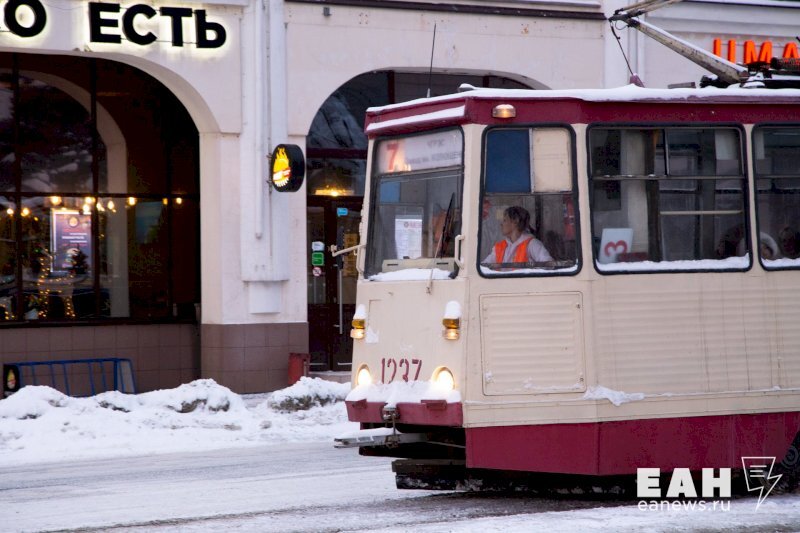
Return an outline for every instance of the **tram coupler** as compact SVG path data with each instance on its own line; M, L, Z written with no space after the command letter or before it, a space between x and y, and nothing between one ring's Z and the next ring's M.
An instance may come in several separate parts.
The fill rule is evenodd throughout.
M391 422L394 428L396 421L400 418L400 414L396 406L384 406L382 409L382 419L386 422Z

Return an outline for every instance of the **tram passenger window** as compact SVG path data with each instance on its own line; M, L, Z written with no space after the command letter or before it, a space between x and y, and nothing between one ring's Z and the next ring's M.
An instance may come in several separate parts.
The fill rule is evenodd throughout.
M589 135L593 245L596 267L601 271L740 269L748 267L746 240L731 247L726 240L745 236L745 178L743 173L741 134L737 128L696 128L591 128ZM626 250L615 250L613 262L603 255L601 244L604 229L626 228L632 231L632 241L619 244Z
M455 129L383 140L376 143L376 154L373 173L371 212L365 271L367 277L374 280L423 278L429 279L432 268L434 279L446 279L452 277L457 273L454 255L456 237L461 233L461 210L463 179L463 143L461 131Z
M756 204L759 235L761 242L759 246L759 259L765 267L771 269L796 268L800 267L800 127L781 126L783 127L756 127L753 132L754 162L756 178ZM776 249L772 250L773 242Z
M572 142L571 132L565 128L555 127L529 128L506 128L498 127L487 130L484 143L485 161L478 255L480 273L485 276L532 275L576 272L578 263L575 205L573 181Z

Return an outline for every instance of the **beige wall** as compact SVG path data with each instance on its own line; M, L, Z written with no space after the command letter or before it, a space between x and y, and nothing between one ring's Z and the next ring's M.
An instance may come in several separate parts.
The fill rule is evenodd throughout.
M336 6L330 6L330 16L324 16L321 6L288 2L286 6L286 27L289 74L288 83L289 133L295 135L306 135L315 113L327 96L353 77L372 70L393 69L426 72L430 65L434 24L437 32L432 66L436 72L510 75L542 88L603 87L603 36L606 25L605 21L445 13ZM600 10L588 9L586 13L597 14Z

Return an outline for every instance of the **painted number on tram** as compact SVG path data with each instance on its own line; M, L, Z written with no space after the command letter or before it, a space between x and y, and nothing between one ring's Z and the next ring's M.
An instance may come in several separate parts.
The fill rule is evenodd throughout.
M407 383L410 379L414 381L418 380L420 374L422 363L421 359L391 358L381 358L381 383L387 383L401 379Z

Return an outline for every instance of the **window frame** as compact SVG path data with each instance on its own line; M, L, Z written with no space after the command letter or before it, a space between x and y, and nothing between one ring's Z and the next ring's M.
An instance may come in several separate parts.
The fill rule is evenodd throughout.
M575 264L568 269L524 269L493 273L484 272L481 262L482 234L481 227L482 217L476 216L478 222L476 243L473 249L476 255L475 264L477 274L483 279L538 278L560 276L577 276L583 268L581 223L580 208L580 193L578 185L577 158L577 135L572 124L561 122L529 122L523 123L488 125L482 132L480 142L481 161L478 202L476 213L482 213L482 207L487 195L486 191L487 153L486 148L489 134L493 131L500 129L525 129L529 131L536 129L562 129L567 132L570 142L569 152L570 162L570 194L573 202L575 241ZM531 197L537 193L530 192ZM539 193L543 194L559 194L557 193Z
M172 246L175 230L173 222L175 205L186 202L195 204L194 225L199 228L200 210L199 175L195 172L194 177L196 192L178 192L173 188L171 172L165 172L161 177L164 187L162 192L137 192L130 189L112 192L101 186L100 179L104 171L101 165L107 161L98 124L98 102L97 79L100 75L98 61L114 64L109 60L75 58L75 61L84 61L89 78L80 87L89 97L85 110L91 130L91 190L33 190L23 186L21 163L25 147L20 136L18 109L21 97L21 79L25 78L41 82L58 90L57 86L26 71L22 65L27 54L7 53L10 63L8 68L13 94L10 104L14 110L12 117L13 133L12 151L15 160L12 171L12 189L0 193L17 207L13 213L15 277L13 288L14 319L0 320L0 328L41 327L127 323L172 323L197 321L196 309L189 314L175 298L176 275L173 271L174 253ZM130 307L126 316L112 316L104 314L103 292L106 288L102 278L101 260L109 252L101 249L101 233L100 214L97 207L91 209L91 232L90 239L92 250L89 275L94 303L92 311L85 317L66 317L25 319L26 299L25 294L26 282L23 275L23 260L25 252L21 208L25 200L55 196L62 198L93 198L95 206L98 199L113 199L118 206L124 206L128 198L132 197L139 201L157 201L166 204L164 232L168 240L163 281L167 288L166 303L163 307L165 313L152 316L137 316ZM194 306L201 301L199 267L197 267ZM199 157L199 144L195 144L194 156ZM199 254L199 235L197 235L197 253ZM130 262L124 267L130 270Z
M755 155L753 155L753 172L752 177L753 181L754 201L753 200L756 222L756 228L759 234L761 233L762 223L763 219L759 205L759 180L790 179L795 179L800 181L800 169L795 175L779 174L763 174L759 172ZM754 124L750 133L750 139L753 152L755 154L756 133L765 129L774 130L795 130L800 137L800 123L777 123L770 122ZM767 264L760 253L760 245L759 250L758 257L761 267L768 271L775 271L796 270L800 269L800 260L795 264ZM779 238L779 235L770 235L774 238Z
M658 123L635 122L594 122L586 126L586 164L590 230L592 237L591 254L594 270L601 275L657 274L668 273L725 272L743 272L751 270L753 265L752 243L750 237L750 213L752 209L749 187L750 178L749 151L747 140L747 132L743 124L737 122L687 123L662 122ZM627 180L646 181L658 181L663 179L684 180L711 180L715 181L736 179L742 182L742 217L744 237L749 257L746 265L739 267L733 266L714 268L699 267L695 268L638 268L605 270L598 267L599 262L594 244L594 237L596 229L594 212L595 198L595 182L611 182L622 183ZM603 179L595 181L593 174L593 160L591 135L593 131L602 129L619 131L628 130L640 131L647 130L663 132L665 172L669 165L669 138L666 134L667 130L735 130L738 134L741 173L737 175L694 175L690 176L680 175L669 178L668 174L655 174L637 177L620 175L614 180L611 175L602 175ZM707 258L689 261L723 261L724 259ZM661 261L654 264L679 262L679 261ZM641 264L645 261L628 263L632 265Z
M371 167L369 171L369 211L367 215L368 230L367 235L367 247L365 251L364 269L363 278L368 281L385 281L372 279L372 277L384 274L383 270L376 272L370 272L370 266L375 261L377 224L375 223L377 210L380 205L378 199L382 176L395 176L399 177L425 173L436 174L451 170L458 171L461 179L457 183L456 192L460 191L460 198L456 197L461 218L458 222L463 230L463 214L466 174L465 168L466 146L465 132L462 126L449 126L441 128L427 129L410 133L381 136L373 139L371 147ZM409 172L399 172L392 174L382 174L377 172L378 166L380 162L378 153L380 144L395 139L417 137L451 131L458 132L461 143L461 164ZM447 279L456 279L461 273L461 269L454 259L453 269ZM433 269L436 265L432 264L429 268ZM436 258L420 258L434 260ZM458 235L453 235L454 239Z

